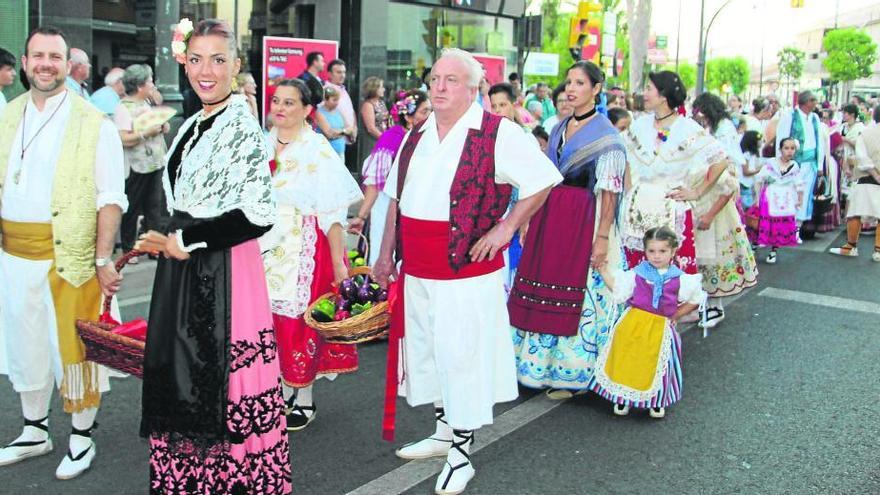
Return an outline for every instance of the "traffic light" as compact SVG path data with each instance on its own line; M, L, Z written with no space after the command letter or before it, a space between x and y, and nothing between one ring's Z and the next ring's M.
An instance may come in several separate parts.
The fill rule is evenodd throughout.
M426 32L421 36L426 45L430 49L434 49L437 45L437 28L438 24L437 19L431 18L422 20L423 27L424 27Z
M569 48L573 58L577 60L589 60L598 64L600 57L600 45L603 7L602 3L584 0L579 3L577 12L572 18L570 23Z

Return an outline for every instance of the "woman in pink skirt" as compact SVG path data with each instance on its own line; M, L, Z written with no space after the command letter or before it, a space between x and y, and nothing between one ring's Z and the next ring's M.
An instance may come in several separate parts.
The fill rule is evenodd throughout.
M151 230L143 241L166 254L158 263L154 284L144 362L141 434L150 440L150 494L287 494L291 492L289 450L272 318L257 238L270 229L277 216L271 189L267 151L260 126L251 114L245 97L231 94L231 82L239 69L234 32L223 21L203 20L196 25L190 37L181 32L187 51L182 55L190 82L202 102L202 110L183 123L171 147L163 180L171 219L167 237Z

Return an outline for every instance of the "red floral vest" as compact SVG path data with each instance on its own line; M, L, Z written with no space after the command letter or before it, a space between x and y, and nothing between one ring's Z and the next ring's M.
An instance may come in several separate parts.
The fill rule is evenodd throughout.
M495 183L495 148L498 131L502 118L484 111L480 129L470 129L464 144L458 167L450 191L449 245L448 254L449 265L455 272L470 262L469 249L503 217L509 205L512 189L510 185ZM398 167L397 198L401 198L410 161L422 135L421 128L423 124L413 130L400 150ZM400 236L398 220L398 241ZM399 257L403 254L398 250Z

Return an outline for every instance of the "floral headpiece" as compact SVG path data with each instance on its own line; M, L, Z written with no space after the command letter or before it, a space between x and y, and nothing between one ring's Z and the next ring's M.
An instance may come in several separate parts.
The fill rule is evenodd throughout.
M398 93L398 101L393 106L390 112L395 121L399 121L401 114L405 115L413 115L415 112L418 105L416 97L413 95L407 95L407 93L402 91L403 92Z
M187 18L182 18L173 30L171 47L173 55L177 62L184 65L186 62L186 52L188 40L190 38L194 28L192 21Z

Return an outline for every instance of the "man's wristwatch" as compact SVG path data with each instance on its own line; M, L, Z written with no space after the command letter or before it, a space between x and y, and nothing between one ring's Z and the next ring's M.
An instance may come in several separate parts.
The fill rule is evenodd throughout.
M95 259L95 266L98 267L102 267L107 265L111 263L112 259L109 257L99 257Z

